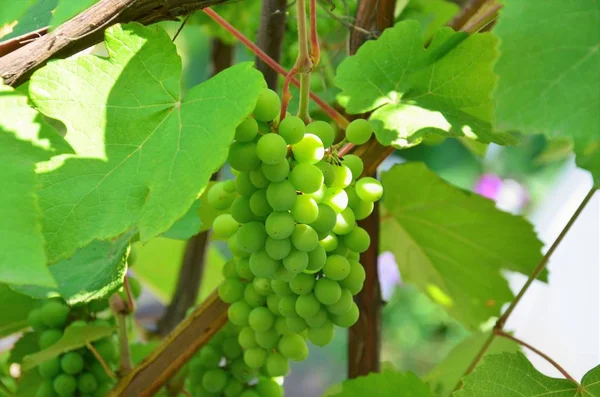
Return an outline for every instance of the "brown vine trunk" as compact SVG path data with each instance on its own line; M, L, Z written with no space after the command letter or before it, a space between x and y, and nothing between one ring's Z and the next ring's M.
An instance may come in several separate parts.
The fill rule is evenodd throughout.
M286 10L287 0L262 0L261 17L259 30L256 44L272 58L279 63L281 57L286 24ZM263 74L269 88L276 90L278 86L278 73L257 57L256 61L257 67Z

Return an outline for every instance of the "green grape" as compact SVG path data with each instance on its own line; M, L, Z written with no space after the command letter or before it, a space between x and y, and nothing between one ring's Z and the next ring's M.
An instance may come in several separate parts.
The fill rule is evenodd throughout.
M228 375L224 370L219 368L220 369L213 369L206 372L202 378L202 386L208 391L214 393L218 393L224 388L227 383L228 379Z
M107 382L100 385L93 395L93 397L103 397L107 396L114 386L112 381L108 382Z
M268 164L276 164L286 159L287 151L287 143L279 134L270 133L262 136L257 143L257 154L263 163Z
M70 326L68 327L85 327L89 324L85 321L81 320L77 320L68 325ZM108 326L112 326L112 324L108 323ZM97 321L99 321L95 319L94 323ZM100 321L104 321L102 320L100 320Z
M240 224L229 214L221 214L214 219L212 226L212 232L211 237L217 239L226 239L230 237L238 231Z
M319 213L319 209L318 205L315 200L308 196L304 195L299 195L294 205L291 210L291 213L295 220L299 223L309 224L313 222L317 219Z
M242 225L237 232L237 238L238 248L248 253L253 253L264 249L267 237L264 224L260 222L250 222Z
M335 131L331 125L327 122L318 120L311 123L306 126L306 132L313 134L319 137L322 143L325 148L329 148L333 144L335 137Z
M278 383L271 379L261 378L256 386L256 390L261 397L283 397L283 389Z
M291 240L292 244L297 250L307 252L315 249L319 242L317 232L313 228L308 225L304 224L297 224L291 236Z
M244 390L244 385L239 381L233 378L229 378L226 385L223 390L223 395L226 397L238 397Z
M264 88L259 95L258 100L253 112L254 118L259 121L268 122L274 120L277 116L281 107L281 103L279 97L275 91Z
M256 347L245 350L244 355L244 361L249 368L256 369L261 367L265 364L267 356L267 352L264 348Z
M335 173L334 180L331 185L332 187L339 188L345 188L351 184L352 180L352 173L349 167L343 165L335 167Z
M247 389L238 397L262 397L258 392L252 389Z
M232 303L237 301L243 298L245 285L237 278L228 278L223 281L220 285L218 291L219 296L224 302L228 303Z
M257 346L257 343L254 330L248 326L244 327L243 327L238 336L238 343L243 347L241 348L247 349L252 348Z
M265 349L270 350L276 347L279 341L280 336L274 328L272 328L264 332L256 332L256 341L259 346Z
M236 192L235 181L234 179L229 179L222 181L223 190L228 193L232 194Z
M308 340L312 343L318 346L325 346L331 342L335 334L334 324L328 320L323 326L316 328L309 328L307 332Z
M248 303L243 300L234 303L229 307L228 311L228 315L229 321L235 325L239 326L243 326L248 325L248 321L249 315L252 309L252 308Z
M312 274L300 273L292 280L291 280L289 284L291 289L295 294L300 295L304 295L310 293L315 285L315 278Z
M270 257L266 251L261 251L251 254L249 262L250 269L255 276L262 277L271 277L277 270L279 266L280 262Z
M222 351L225 357L229 359L234 359L242 356L243 352L242 348L239 343L236 336L230 336L225 339L222 345Z
M303 271L307 268L308 264L308 253L303 251L292 250L288 256L283 259L283 264L286 269L291 272L295 273L299 273Z
M344 189L334 188L328 188L323 199L322 203L326 204L330 207L337 213L342 211L347 208L348 204L348 195Z
M307 194L313 193L320 189L323 183L323 175L320 169L314 165L306 163L300 163L295 166L290 173L289 178L295 189Z
M295 307L297 315L304 318L314 317L318 312L321 306L320 302L319 302L313 292L308 294L302 295L297 298Z
M359 198L362 200L370 202L374 202L378 200L382 197L383 193L383 188L380 182L374 178L370 177L365 177L358 180L355 187L356 192Z
M44 322L43 324L41 309L34 309L29 312L27 319L29 325L36 331L40 331L44 329L45 327Z
M271 258L278 260L284 259L290 252L292 247L291 242L289 238L278 240L268 236L265 246L265 250Z
M351 122L346 129L346 137L349 142L354 144L359 145L366 143L370 139L372 132L372 128L370 124L367 120L363 119L356 119Z
M249 254L239 248L238 243L237 237L237 233L236 233L228 239L227 244L229 249L233 255L237 256L244 257Z
M309 327L313 328L317 328L322 326L326 324L329 318L327 311L322 307L321 307L317 313L317 314L311 317L306 318L306 322L308 326Z
M373 212L374 208L374 203L372 202L364 201L359 199L358 204L352 207L355 215L356 220L362 220L366 218Z
M335 180L335 167L331 164L325 161L319 161L319 162L315 164L321 171L323 175L324 179L324 185L329 186L333 185L332 184Z
M336 315L332 316L332 322L339 327L348 328L354 324L355 324L358 319L360 314L359 309L356 303L352 302L349 310L341 314Z
M275 164L269 164L263 163L261 167L263 175L271 182L280 182L284 180L289 174L290 170L289 163L286 158Z
M41 307L41 319L44 324L45 325L51 328L60 328L65 326L67 322L69 316L70 310L69 306L57 301L49 301Z
M297 197L296 189L292 183L286 180L279 182L271 182L266 190L266 198L271 207L276 211L286 211L291 209L295 204Z
M251 310L248 320L250 327L257 332L265 332L269 330L273 326L275 318L274 314L266 307L257 307Z
M359 253L352 250L350 250L347 255L346 258L350 261L359 261L360 259L360 255Z
M297 143L292 145L292 150L295 160L299 163L305 163L312 164L316 163L321 160L324 156L324 146L320 138L313 134L308 133L303 136L301 141Z
M266 360L266 371L267 375L271 377L275 377L286 376L289 372L289 363L288 358L281 354L275 353L270 353Z
M314 288L316 298L324 305L332 305L336 303L341 297L342 293L342 289L340 285L337 281L332 280L328 278L321 278L315 282L317 283Z
M250 195L258 189L253 185L250 178L250 172L241 172L236 176L235 183L236 191L242 195Z
M348 276L350 272L351 266L348 260L344 256L338 255L330 255L326 260L325 264L323 268L323 272L327 278L337 281L342 280Z
M266 297L258 293L254 287L252 283L246 285L244 292L244 300L252 307L258 307L264 305L266 302Z
M273 275L273 279L288 282L292 280L296 275L296 273L292 272L285 268L285 266L280 266Z
M262 217L266 216L272 212L273 210L267 198L267 189L260 189L255 192L251 195L249 202L249 206L252 213L258 217Z
M323 183L316 192L311 193L307 193L305 192L304 194L312 198L318 203L321 203L325 196L327 187Z
M318 244L312 251L308 252L308 264L304 272L309 274L313 274L321 270L325 263L327 256L326 252L322 245Z
M236 128L235 135L235 140L238 141L245 142L252 141L256 136L258 132L258 124L255 119L249 117L242 121L241 124Z
M248 172L260 166L260 160L256 152L256 144L253 142L234 142L230 147L227 161L231 168L241 172Z
M280 240L285 239L292 235L295 226L295 222L293 217L290 213L286 212L272 212L267 218L265 224L265 228L268 235L274 239Z
M291 360L296 361L301 361L307 358L308 352L308 348L305 341L303 337L297 334L284 335L280 340L278 347L278 351L284 356Z
M93 393L98 387L98 382L96 378L92 373L88 372L84 372L78 377L77 382L78 386L77 387L80 393Z
M256 220L257 218L250 208L250 202L249 197L243 196L239 196L233 201L231 209L231 214L234 219L238 222L243 224L249 222Z
M250 171L250 180L253 185L257 188L261 189L265 189L268 185L270 183L269 179L265 176L261 168L257 168L257 169Z
M111 363L115 362L118 358L118 352L114 342L112 338L108 337L95 342L92 344L97 351L104 360Z
M259 130L259 134L262 135L266 134L271 133L273 132L271 126L268 122L259 121L258 124Z
M47 348L55 343L62 338L63 332L57 329L50 329L43 331L40 335L38 340L38 344L42 350Z
M241 278L247 280L251 280L254 276L249 266L249 259L247 258L238 258L235 262L235 267L237 275Z
M287 335L293 332L288 328L287 323L287 318L282 316L278 316L275 321L274 329L278 332L279 335Z
M279 302L282 298L278 295L273 293L267 296L267 306L272 313L276 315L280 315L279 308Z
M278 130L279 134L284 138L287 143L292 145L297 143L301 141L304 135L305 129L305 125L303 121L299 117L293 116L287 116L279 123Z
M277 280L271 280L271 287L274 292L280 297L293 295L293 293L290 288L288 282L281 281Z
M60 363L60 359L57 357L55 357L39 364L38 369L40 376L44 379L50 380L54 378L61 373Z
M54 391L61 397L73 396L77 388L77 382L76 378L70 375L64 374L60 374L54 379L53 384Z
M365 271L362 265L357 261L350 261L350 271L347 277L340 281L340 285L345 288L349 290L352 295L358 294L362 289L366 276Z
M326 252L332 252L337 248L338 244L338 239L336 235L334 234L329 234L329 235L319 241L319 245L323 247Z
M347 154L342 157L343 164L351 170L353 179L357 179L362 173L364 169L364 165L362 161L358 156L351 154Z
M225 278L236 278L238 277L235 264L235 261L236 260L232 259L224 263L222 270L222 273Z
M220 351L213 346L209 345L205 345L205 346L201 348L198 354L198 362L202 367L209 368L218 366L222 356Z
M338 235L344 235L350 233L356 226L356 222L355 218L354 213L351 208L347 208L337 214L336 219L336 223L332 231Z
M208 202L210 206L216 209L220 210L224 210L230 207L235 199L235 195L229 192L225 191L223 182L217 182L208 190L207 195Z
M252 282L252 284L257 293L264 296L268 296L269 295L273 292L270 285L270 279L260 277L256 277Z
M253 379L256 373L254 369L251 368L246 364L244 359L237 359L233 360L229 368L231 373L235 378L241 382L246 383Z
M106 373L106 371L102 365L99 361L95 360L91 364L89 369L90 371L100 383L103 382L107 382L111 380L110 376Z
M279 311L283 317L292 317L297 316L296 311L296 303L298 296L292 295L290 296L285 296L281 297L279 304Z
M33 397L56 397L56 394L53 387L53 384L51 380L47 380L47 381L42 382L37 390L35 396Z
M370 237L367 231L360 227L355 227L347 234L343 237L344 243L350 250L361 253L366 251L370 245Z
M63 355L61 359L61 368L64 373L71 375L77 374L83 370L84 366L84 361L83 357L79 354L75 352L70 352Z
M308 327L307 323L306 322L303 318L296 316L292 317L287 317L286 319L286 323L289 330L295 333L300 333L307 329Z
M321 233L328 233L332 230L335 225L336 221L336 213L329 205L323 204L318 204L318 216L314 221L310 223L310 226L318 232Z

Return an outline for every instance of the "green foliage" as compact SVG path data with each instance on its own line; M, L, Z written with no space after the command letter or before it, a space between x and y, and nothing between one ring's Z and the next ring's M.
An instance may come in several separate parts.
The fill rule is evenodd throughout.
M429 133L437 133L446 136L464 136L484 142L493 142L504 145L517 143L511 134L494 132L490 123L492 106L491 93L496 83L496 76L492 70L497 54L496 45L497 39L490 33L469 35L463 32L455 32L450 28L441 28L434 37L429 47L425 49L419 24L414 21L403 21L390 29L386 29L379 39L365 43L354 56L346 58L339 66L335 82L342 91L339 98L349 113L356 114L374 111L370 119L378 140L383 144L400 148L409 147L421 142L423 136Z
M440 28L447 24L459 12L460 7L453 2L446 0L410 0L399 16L400 20L416 20L422 27L424 40L430 39L435 33Z
M503 304L511 300L513 295L501 273L502 268L529 275L541 258L540 250L542 245L530 224L522 218L496 210L493 202L475 194L458 189L447 183L420 163L409 163L402 165L397 165L381 176L385 191L384 204L392 218L383 222L382 249L393 252L404 280L413 283L467 326L475 327L492 316L498 315Z
M597 112L600 107L600 80L598 74L600 63L600 6L594 0L534 0L528 1L506 0L495 31L501 40L501 56L495 68L500 77L495 96L497 102L496 121L500 128L520 130L524 133L543 133L550 137L567 137L573 140L578 165L592 172L596 183L600 183L600 119Z
M260 74L248 64L237 65L189 91L182 98L180 86L181 61L169 36L160 28L132 24L125 26L113 26L106 31L106 44L111 60L93 56L54 62L35 73L31 78L30 93L33 100L44 114L62 120L67 127L66 139L78 154L61 157L62 165L40 176L43 187L39 197L45 211L43 228L47 239L47 253L51 263L72 254L76 248L89 244L93 239L107 239L133 229L139 230L141 240L145 241L167 230L175 221L183 216L206 185L212 172L223 163L235 128L252 109L260 89L264 84Z
M200 215L201 200L195 200L183 217L176 221L162 236L169 238L182 240L186 240L195 235L199 232L203 224Z
M35 353L38 349L38 341L39 335L33 332L27 332L22 334L11 350L8 361L10 363L18 363L20 364L25 356Z
M245 0L243 7L235 3L230 3L220 4L214 7L215 11L225 19L231 23L247 37L253 37L255 33L258 29L261 4L261 0ZM232 34L224 29L200 10L191 15L188 23L202 25L207 33L211 36L229 45L235 45L238 41Z
M79 0L75 1L71 0L63 0L58 3L52 14L52 18L50 22L51 28L55 28L91 6L99 0Z
M47 26L52 16L51 12L57 5L59 0L2 0L0 2L3 13L0 19L0 38L6 40L17 37L41 28ZM2 31L2 27L7 21L8 23L17 21L17 23L7 35L3 36Z
M378 397L395 397L399 396L408 397L434 397L427 385L420 380L417 376L409 372L405 373L401 373L389 371L385 371L381 373L372 373L368 375L345 381L342 384L330 389L326 395L328 397L358 397L374 395L375 392Z
M28 314L35 306L35 301L29 297L18 293L12 290L6 285L0 283L0 337L3 337L12 334L21 330L28 326L27 319Z
M575 383L569 380L552 378L544 375L535 369L525 356L519 353L513 354L506 353L484 357L482 364L472 373L464 379L464 388L452 395L458 397L474 397L543 396L569 397L588 396L600 396L600 366L595 367L585 374L581 382L581 388Z

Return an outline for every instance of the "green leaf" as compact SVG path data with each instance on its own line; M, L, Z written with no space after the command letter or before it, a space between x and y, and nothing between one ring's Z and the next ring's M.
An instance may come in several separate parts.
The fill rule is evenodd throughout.
M27 355L35 353L39 350L38 342L39 334L32 332L27 332L21 335L21 336L10 351L8 363L21 363L22 359Z
M194 201L189 209L184 216L175 222L162 236L173 239L186 240L200 232L203 223L200 217L200 212L201 200L199 199Z
M4 27L4 25L9 25L14 22L19 20L26 11L28 7L36 1L34 0L23 0L19 1L7 0L2 0L0 4L2 7L2 14L0 14L0 28Z
M422 378L426 382L430 385L433 391L440 396L448 396L450 395L470 364L490 335L490 332L481 333L477 332L470 336L455 347L447 356ZM506 352L513 353L520 351L520 346L516 343L508 339L496 337L488 349L486 355Z
M265 85L262 75L247 62L233 66L183 95L180 88L181 60L171 39L162 28L156 26L146 27L134 23L124 26L116 25L106 30L106 44L110 59L90 55L51 63L31 76L30 93L35 103L44 114L62 121L67 127L66 139L73 147L78 155L62 156L63 164L40 175L43 187L40 193L49 262L72 255L75 249L89 244L94 239L105 240L122 234L131 229L139 230L141 240L145 241L164 232L183 216L207 184L211 174L225 161L235 128L253 109L260 91Z
M2 22L0 19L0 36L4 40L12 39L47 26L52 16L52 12L58 3L58 0L0 0L0 3L9 3L11 7L18 6L19 8L26 7L20 15L15 19L19 21L6 36L2 37ZM2 4L3 15L7 15L9 14L4 14L5 6L6 5Z
M131 233L127 233L113 240L103 241L95 241L83 248L76 251L73 257L61 260L49 268L58 286L57 288L47 288L36 286L12 286L14 290L38 299L42 299L59 295L70 305L87 302L107 296L121 286L126 270L124 256L130 243Z
M345 381L342 384L342 391L335 393L340 388L332 389L327 395L330 397L364 397L376 395L379 397L395 397L399 396L406 397L433 397L433 395L428 387L424 382L411 372L402 373L389 371L385 371L381 373L371 373L368 375Z
M391 217L383 222L382 249L393 252L404 280L414 284L467 326L475 327L492 316L498 315L503 304L511 300L513 295L501 271L506 269L529 275L543 256L540 252L542 244L537 237L531 224L522 218L497 210L493 202L476 194L459 189L447 183L421 163L408 163L396 166L381 175L385 193L383 202Z
M587 396L600 396L600 366L593 368L583 377L580 390L576 383L566 379L557 379L546 376L539 372L527 359L522 353L513 354L505 353L485 357L482 364L473 372L463 379L464 385L462 389L454 393L453 396L460 397L480 397L539 396L566 397Z
M567 137L573 140L577 164L581 167L591 171L596 183L600 183L600 119L597 112L600 107L600 80L598 74L600 62L600 4L594 0L533 0L529 1L505 0L498 23L494 30L501 40L501 55L495 69L501 78L494 96L497 102L496 121L500 128L517 129L530 134L543 133L550 137Z
M41 363L58 356L63 353L83 347L92 342L111 336L117 330L113 327L105 326L97 326L88 325L84 326L70 326L66 328L62 337L59 341L47 348L36 353L25 356L22 363L22 369L26 371L35 367Z
M27 317L30 311L36 306L36 302L29 297L16 292L12 290L6 285L0 283L0 314L0 338L17 332L29 326L27 321Z
M43 381L37 370L32 371L26 371L21 377L18 382L18 387L14 397L30 397L35 396L41 385Z
M51 28L54 28L58 26L95 4L99 0L79 0L75 1L71 0L62 0L54 10L52 14L52 18L50 24Z
M401 20L407 20L412 19L418 21L423 30L423 39L426 40L432 37L438 29L450 22L455 15L460 11L460 7L453 2L446 0L411 0L401 14Z
M257 0L245 0L242 8L239 4L233 3L216 4L215 9L219 15L228 21L234 21L236 28L242 32L247 37L254 37L258 29L260 18L256 17L260 15L261 1ZM198 24L203 26L207 34L220 40L229 45L235 45L238 41L231 33L219 25L202 11L197 11L191 15L187 24Z
M335 82L342 91L339 98L349 113L355 114L374 111L370 119L377 138L382 144L402 148L413 146L420 143L425 134L435 132L448 136L463 136L486 143L493 142L503 145L513 144L517 141L511 134L494 132L490 123L492 106L491 93L496 83L496 77L492 69L497 56L497 39L490 33L468 35L463 32L455 32L450 28L440 29L426 50L421 29L417 21L404 21L385 31L379 39L365 43L354 56L346 58L339 66Z
M137 342L130 345L131 358L133 365L137 365L146 357L156 349L160 345L160 341L151 341L147 342Z

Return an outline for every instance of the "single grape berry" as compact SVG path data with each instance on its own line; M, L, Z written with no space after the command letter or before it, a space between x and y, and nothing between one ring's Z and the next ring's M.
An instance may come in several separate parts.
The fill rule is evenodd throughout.
M348 141L354 144L360 145L366 143L370 138L372 133L372 129L370 124L367 120L363 119L356 119L349 124L346 130L346 137Z
M304 163L296 165L292 170L289 177L289 181L292 183L296 190L298 190L304 193L313 193L320 189L323 183L323 175L319 168L312 164Z
M54 391L60 396L63 397L73 396L77 388L77 382L76 378L70 375L65 374L61 374L54 379L53 384Z
M202 379L202 386L208 391L212 393L218 393L224 388L227 383L228 377L227 373L222 369L214 369L206 372Z
M60 363L60 358L56 357L41 363L38 367L38 371L40 375L43 379L47 379L51 380L60 374L61 370Z
M29 312L27 319L29 325L36 331L40 331L44 329L45 325L42 318L42 314L41 309L34 309Z
M383 188L380 182L374 178L370 177L365 177L358 180L355 187L356 193L360 199L366 201L370 202L374 202L378 200L382 197L383 193Z
M41 350L45 349L54 344L60 340L63 334L61 330L55 329L48 329L50 330L43 331L40 335L38 342Z
M41 319L44 324L45 325L52 328L60 328L65 326L67 322L70 311L70 308L66 305L60 302L56 301L50 301L41 306Z
M305 125L303 121L299 117L293 116L286 116L280 123L278 127L278 131L280 135L284 138L287 143L291 145L295 144L301 141L304 135L305 131Z
M307 132L318 136L321 140L325 148L332 146L335 138L335 131L333 127L328 123L324 121L319 120L311 123L307 125L306 130Z
M322 141L318 136L313 134L308 133L303 136L301 141L293 145L292 146L292 151L294 155L295 160L299 163L305 163L312 164L316 163L322 159L324 155L324 146Z
M74 352L69 352L62 356L61 361L61 368L64 373L71 375L77 374L83 370L84 366L84 360L82 356L78 353Z
M82 394L86 394L93 393L98 387L98 382L96 378L93 374L89 372L85 372L80 375L77 380L78 385L78 389Z
M235 142L230 146L228 160L229 165L235 170L243 172L247 172L259 167L261 162L256 152L256 144L253 142Z
M298 334L290 334L282 337L279 343L278 348L279 352L284 356L294 361L302 361L307 357L308 353L308 348L304 339Z
M287 143L280 135L271 133L262 136L257 143L257 154L263 163L270 164L276 164L285 159L287 152Z
M248 117L236 128L235 135L235 140L243 142L247 142L253 140L256 135L257 135L258 131L258 124L254 118Z
M358 156L351 154L345 154L342 159L343 164L351 170L353 179L358 179L362 173L364 169L364 165L362 161Z
M281 107L281 103L279 97L275 91L268 89L263 89L259 95L259 97L254 109L253 114L256 120L260 121L267 122L274 120L277 116Z

